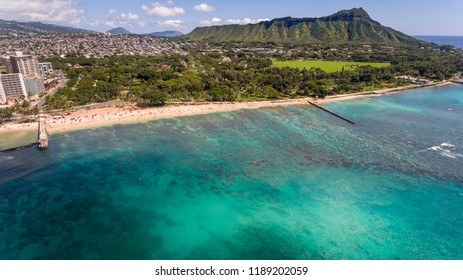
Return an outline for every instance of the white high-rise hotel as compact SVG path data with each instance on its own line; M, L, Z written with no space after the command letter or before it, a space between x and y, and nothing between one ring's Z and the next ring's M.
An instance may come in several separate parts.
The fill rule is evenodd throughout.
M16 100L22 97L26 98L27 96L26 89L23 77L21 73L14 73L12 74L6 74L0 75L0 104L5 103L9 99Z
M0 91L0 104L4 103L9 99L14 100L23 96L27 97L28 90L30 94L38 94L43 93L45 89L43 82L40 77L41 73L38 61L36 57L31 55L25 55L21 52L15 52L14 54L7 57L3 57L3 61L9 74L5 75L0 75L0 87L3 87Z
M6 95L2 85L0 85L0 105L5 103L6 101ZM1 78L0 80L1 82Z
M25 79L31 79L40 76L39 63L36 57L31 55L25 55L21 52L15 52L15 54L8 57L4 57L3 59L8 73L21 73Z

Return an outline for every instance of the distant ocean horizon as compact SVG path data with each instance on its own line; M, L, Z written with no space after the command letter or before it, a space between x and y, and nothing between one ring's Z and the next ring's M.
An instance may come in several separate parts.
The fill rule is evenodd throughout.
M461 48L463 48L463 36L426 36L422 35L418 36L412 36L417 39L430 42L435 43L439 45L450 45L455 46Z

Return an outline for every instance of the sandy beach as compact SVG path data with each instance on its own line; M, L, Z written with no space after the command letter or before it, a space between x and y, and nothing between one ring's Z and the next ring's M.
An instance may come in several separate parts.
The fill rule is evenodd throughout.
M309 100L320 104L333 101L347 100L357 98L366 97L372 95L396 93L411 89L418 88L423 86L412 85L398 88L380 90L351 94L330 96L324 99L319 99L309 98L290 100L273 101L251 102L208 103L200 104L172 105L161 107L144 109L128 107L124 108L118 107L110 107L98 109L74 111L68 114L64 114L60 116L47 116L47 129L50 134L62 133L66 132L93 128L118 124L127 124L168 118L189 116L230 111L248 109L255 109L267 107L306 104ZM7 124L0 127L0 133L7 131L30 129L37 127L35 122L30 124ZM443 82L434 84L428 86L440 86L450 84L450 82Z

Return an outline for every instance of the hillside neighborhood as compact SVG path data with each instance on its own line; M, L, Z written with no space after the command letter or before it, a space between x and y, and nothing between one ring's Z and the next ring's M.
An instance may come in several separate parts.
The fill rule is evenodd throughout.
M148 55L146 56L169 54L187 54L183 49L183 44L172 41L166 38L162 38L149 36L123 35L117 35L106 33L86 33L84 34L57 34L35 35L21 35L17 36L5 35L0 36L0 53L4 54L13 51L19 50L45 58L58 56L63 57L67 55L74 55L89 58L102 58L106 56L121 55Z

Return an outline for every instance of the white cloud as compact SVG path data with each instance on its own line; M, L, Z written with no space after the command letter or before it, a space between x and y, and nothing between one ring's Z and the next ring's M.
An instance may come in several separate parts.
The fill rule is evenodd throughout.
M216 17L212 19L211 22L214 23L220 23L221 21L221 19Z
M120 26L119 22L111 21L106 21L105 24L106 26L112 28L116 28Z
M181 28L185 27L183 25L184 21L180 20L169 20L162 22L158 22L159 25L164 26L171 26L177 28Z
M111 18L115 16L116 16L117 12L115 9L110 9L106 15L106 18Z
M204 26L208 26L217 25L222 22L222 19L215 17L213 19L209 20L204 20L199 23Z
M185 10L183 8L179 7L169 7L163 4L161 4L157 2L156 2L151 5L151 7L146 5L142 5L142 9L145 11L148 16L153 16L168 17L181 15L185 14Z
M131 20L138 20L139 18L139 17L136 13L132 13L130 12L126 14L124 13L118 14L118 11L114 9L110 9L106 15L106 19L110 20L111 21Z
M139 27L138 26L134 24L137 24L141 26L139 22L135 22L139 19L139 16L135 13L120 13L116 10L115 9L111 9L107 11L106 17L107 21L104 24L105 26L110 28L123 27L124 27L132 29Z
M93 27L99 27L100 26L100 22L97 20L93 21L88 24Z
M214 7L204 3L194 6L194 10L201 12L211 12L215 11L215 8Z
M138 20L139 18L140 17L136 14L134 13L130 13L130 11L128 14L124 14L124 13L121 14L121 18L125 20Z
M245 18L241 19L231 19L227 20L227 23L232 24L241 24L239 25L253 24L258 23L263 21L267 21L271 20L267 18L261 19L254 19L248 18Z
M84 18L84 11L75 8L76 4L74 2L66 0L17 0L13 1L9 0L0 0L0 18L10 20L29 20L34 21L57 22L64 22L74 24L80 23Z

